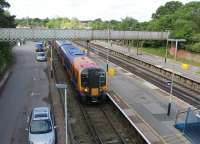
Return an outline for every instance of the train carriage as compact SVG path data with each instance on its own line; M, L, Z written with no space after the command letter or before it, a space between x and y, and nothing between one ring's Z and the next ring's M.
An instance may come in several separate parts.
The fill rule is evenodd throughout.
M88 58L84 52L70 43L71 42L56 41L56 46L58 53L60 56L62 64L63 64L70 76L72 83L78 92L80 98L82 102L103 102L106 98L106 92L108 88L107 85L106 74L105 70L101 68L94 62L89 58Z

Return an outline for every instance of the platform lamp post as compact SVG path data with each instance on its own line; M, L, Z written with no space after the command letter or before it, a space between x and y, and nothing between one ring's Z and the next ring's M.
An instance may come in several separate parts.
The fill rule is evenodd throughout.
M64 103L65 109L64 107L65 115L65 134L66 144L67 144L68 136L67 123L68 125L67 120L67 85L65 84L56 84L56 88L59 89L64 89Z
M128 54L130 57L131 53L131 47L130 49L131 46L130 41L132 40L129 40L128 45ZM131 32L133 29L133 27L128 27L128 28Z
M170 116L171 111L171 107L173 95L172 92L173 94L173 89L174 77L175 73L174 75L174 66L173 64L172 74L171 81L170 90L169 101L167 115ZM177 57L178 43L179 42L184 42L187 40L183 39L168 39L168 43L170 41L171 42L175 42L176 46L175 44L175 50L174 59L176 62Z
M106 70L108 73L109 65L109 47L107 52L106 59ZM108 40L109 46L113 46L112 45L110 41L110 23L109 21L108 32Z
M51 50L50 54L51 52L50 56L51 54L50 59L50 74L52 79L53 77L53 48L51 44L50 49L51 47L50 52Z

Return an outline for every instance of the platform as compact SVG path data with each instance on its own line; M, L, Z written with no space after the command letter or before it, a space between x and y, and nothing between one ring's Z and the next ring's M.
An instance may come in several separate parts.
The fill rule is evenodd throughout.
M200 67L190 65L190 68L187 70L182 69L181 66L182 63L179 62L171 59L167 59L167 63L165 63L164 58L157 56L149 54L142 53L141 50L139 53L141 54L137 55L136 48L131 48L129 53L128 48L128 47L116 45L117 44L112 44L112 49L116 50L117 51L124 53L140 60L145 61L156 66L164 69L169 71L173 71L178 74L193 80L199 82L200 82L200 74L197 73L200 72ZM108 48L111 48L109 43L102 41L93 41L91 42Z
M176 118L176 112L187 109L190 105L174 97L173 98L173 102L170 116L167 116L167 108L169 100L169 94L163 91L157 87L116 65L109 62L109 67L114 67L116 70L116 75L112 77L108 77L108 81L110 92L109 92L116 105L119 107L129 120L147 140L148 143L157 144L161 144L165 143L170 144L189 144L190 142L185 136L185 135L174 127L175 122ZM106 67L106 61L91 52L90 57L105 69Z

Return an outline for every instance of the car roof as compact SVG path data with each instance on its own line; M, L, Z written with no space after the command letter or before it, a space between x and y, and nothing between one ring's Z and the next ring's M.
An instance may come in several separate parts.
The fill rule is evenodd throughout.
M49 117L50 109L47 107L37 107L33 109L32 118L34 120L45 120L51 118Z

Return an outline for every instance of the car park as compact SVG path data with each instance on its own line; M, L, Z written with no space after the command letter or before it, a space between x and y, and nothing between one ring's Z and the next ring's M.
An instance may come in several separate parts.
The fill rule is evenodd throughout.
M37 107L33 109L30 117L29 118L29 125L27 129L26 129L28 132L28 143L31 144L55 144L55 128L53 113L52 113L50 108L48 107Z

